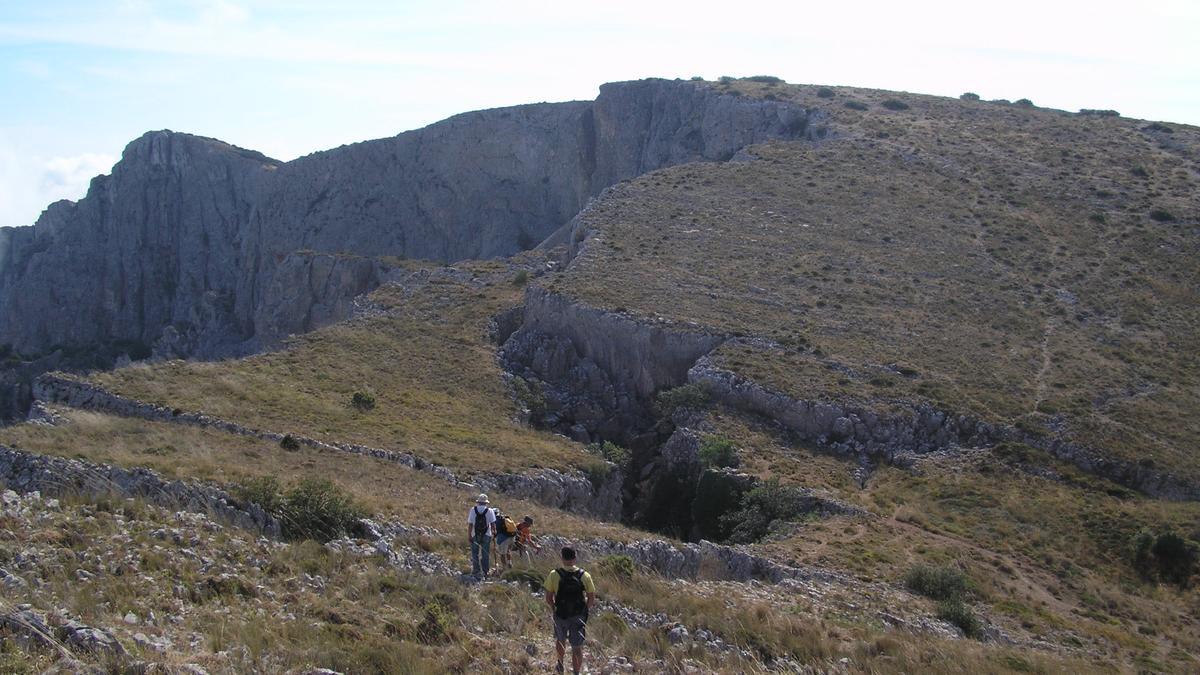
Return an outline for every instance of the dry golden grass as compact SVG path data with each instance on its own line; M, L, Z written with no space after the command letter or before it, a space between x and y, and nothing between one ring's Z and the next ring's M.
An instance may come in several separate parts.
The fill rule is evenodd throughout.
M792 451L768 437L741 436L749 470L794 484L833 490L837 497L868 509L874 515L803 520L787 534L754 545L755 551L777 560L847 571L864 582L887 580L897 583L917 564L949 564L965 569L990 620L1008 633L1060 645L1077 645L1132 670L1156 664L1163 670L1185 672L1195 667L1194 653L1200 649L1200 592L1147 583L1132 566L1131 543L1139 530L1174 531L1193 539L1200 538L1200 504L1156 501L1113 486L1025 447L1022 457L982 451L927 460L914 472L885 466L877 469L864 489L839 487L802 448ZM1060 472L1061 482L1034 476L1017 469L1016 460ZM853 465L843 462L847 474Z
M78 411L63 411L71 423L60 427L22 425L0 428L0 443L43 454L64 456L130 467L145 466L173 478L194 478L228 485L243 484L254 477L275 476L286 485L307 478L325 478L333 481L379 517L400 519L406 524L431 526L453 536L464 530L467 510L473 503L476 491L455 487L432 475L382 460L339 452L324 452L305 447L295 451L283 450L278 444L207 430ZM626 542L642 534L617 524L599 522L523 500L509 499L493 494L494 502L509 513L535 516L538 532L574 537L605 537Z
M589 459L581 447L555 435L526 428L513 421L518 411L507 389L485 332L490 317L518 303L522 292L495 269L496 264L480 263L478 273L495 278L488 285L449 281L427 284L408 297L401 289L383 288L371 298L394 311L388 316L345 322L295 339L282 350L239 360L206 363L177 361L95 374L94 380L122 394L187 410L198 410L257 428L407 452L468 474L474 471L516 471L534 466L565 467L586 465ZM378 405L365 413L349 404L356 391L373 392Z
M687 165L656 172L620 186L589 213L593 236L570 270L550 286L595 306L703 324L728 333L764 336L779 344L778 349L726 348L718 353L723 362L774 387L807 398L868 402L931 400L951 410L1035 429L1061 424L1066 436L1126 459L1150 461L1192 478L1200 477L1193 454L1200 432L1193 410L1200 409L1200 271L1195 233L1200 186L1192 157L1200 146L1200 129L1172 124L1173 134L1141 130L1142 121L1073 117L1062 112L840 88L833 99L817 99L814 88L737 82L729 86L747 95L790 99L828 111L836 138L817 143L773 142L751 149L758 161ZM900 98L911 109L893 112L878 106L884 98ZM866 113L842 108L847 97L872 104ZM1173 223L1152 219L1155 208L1172 213Z

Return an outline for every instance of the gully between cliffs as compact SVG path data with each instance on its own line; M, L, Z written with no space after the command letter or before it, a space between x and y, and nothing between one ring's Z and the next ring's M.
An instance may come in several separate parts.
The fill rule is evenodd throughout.
M680 410L668 417L655 409L656 393L686 384L702 387L712 403L766 419L793 437L854 461L906 464L919 454L963 447L990 447L1006 441L1026 443L1102 478L1167 500L1200 500L1200 487L1172 475L1136 464L1108 459L1103 452L1058 439L1035 437L1011 426L937 409L925 402L898 413L884 415L867 408L799 398L770 390L744 376L715 365L709 354L728 340L746 340L662 321L650 322L596 308L534 285L527 290L524 306L497 318L495 336L501 346L498 355L533 423L585 443L612 441L632 450L623 492L624 520L689 539L702 534L692 502L703 480L720 480L724 492L741 493L753 485L753 478L731 474L716 478L701 468L698 452L707 424L702 414ZM824 512L846 512L848 506L817 498L812 509Z

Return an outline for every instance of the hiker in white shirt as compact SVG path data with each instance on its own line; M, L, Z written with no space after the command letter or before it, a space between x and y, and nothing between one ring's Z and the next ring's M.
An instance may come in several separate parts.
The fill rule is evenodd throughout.
M477 496L476 504L470 509L467 520L472 564L472 574L479 579L486 578L490 569L490 552L492 539L496 534L495 513L488 505L489 501L487 494L481 494Z

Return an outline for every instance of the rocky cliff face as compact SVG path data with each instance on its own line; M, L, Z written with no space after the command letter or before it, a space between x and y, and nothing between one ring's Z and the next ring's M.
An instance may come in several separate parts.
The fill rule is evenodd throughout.
M0 343L36 355L58 345L94 350L97 345L114 344L136 358L154 351L166 356L225 356L270 346L289 333L305 331L344 317L353 295L373 289L387 270L363 257L402 256L448 261L505 255L534 246L573 217L590 198L612 183L679 162L726 159L747 144L774 138L800 138L817 134L814 115L794 105L719 95L700 83L649 80L605 85L596 101L530 105L467 113L410 133L324 151L285 164L217 141L164 131L150 133L130 144L111 175L95 179L84 200L52 204L33 227L0 230Z

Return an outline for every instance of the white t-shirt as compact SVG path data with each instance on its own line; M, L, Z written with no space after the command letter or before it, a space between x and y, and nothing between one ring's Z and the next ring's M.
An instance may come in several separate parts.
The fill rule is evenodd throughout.
M488 526L485 536L490 537L495 521L495 510L489 507L482 507L485 509L483 514L479 514L480 505L476 505L470 509L467 520L467 524L473 528L475 526L477 515L484 515Z

